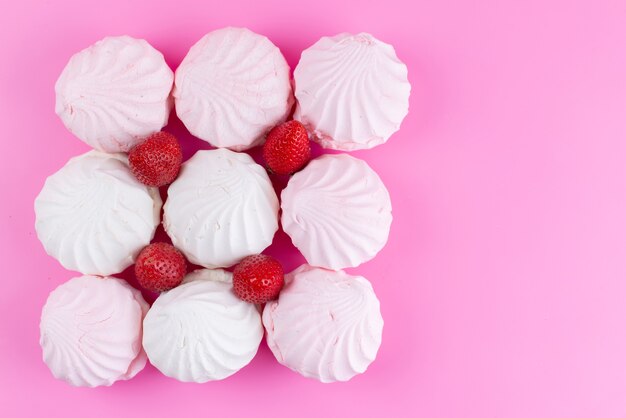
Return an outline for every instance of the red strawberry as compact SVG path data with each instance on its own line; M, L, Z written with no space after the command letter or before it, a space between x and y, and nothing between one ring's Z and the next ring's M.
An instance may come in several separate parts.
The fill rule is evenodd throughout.
M233 274L233 284L235 294L241 299L247 302L261 304L274 299L277 297L284 284L284 275L282 265L273 257L261 254L245 257L235 268Z
M135 146L129 153L129 160L130 168L132 172L140 182L152 187L158 187L166 185L174 181L178 174L182 163L182 150L175 136L166 132L158 132L148 137L144 142Z
M146 289L159 292L169 290L179 285L186 273L186 260L182 253L170 244L160 242L147 245L139 254L135 266L135 273L140 285Z
M268 133L263 149L263 154L268 168L274 173L283 175L287 174L291 174L303 168L309 162L311 152L310 143L306 129L299 121L292 120L276 126Z

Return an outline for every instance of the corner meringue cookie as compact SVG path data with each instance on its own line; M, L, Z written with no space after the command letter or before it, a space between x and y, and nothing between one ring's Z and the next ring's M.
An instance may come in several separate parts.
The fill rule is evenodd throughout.
M89 387L108 386L119 380L127 380L133 377L144 368L147 358L142 346L142 321L148 310L148 306L138 290L134 289L123 280L110 277L83 276L72 279L56 288L49 296L42 312L40 327L40 344L42 348L44 361L51 371L55 378L63 380L72 385Z
M174 96L177 115L193 135L208 142L217 147L224 147L239 151L261 144L267 131L277 124L285 120L291 109L293 102L289 67L279 49L267 38L244 28L233 28L229 27L211 32L198 41L190 50L176 71L175 78Z
M294 70L295 90L297 105L294 118L302 122L312 134L314 140L326 148L348 151L371 148L387 141L390 136L399 129L402 121L408 112L411 87L407 77L407 67L397 57L393 47L364 32L356 35L344 33L331 37L324 37L303 52L300 61Z
M176 181L168 188L168 198L164 207L164 226L174 245L183 252L192 263L208 267L227 267L235 264L248 255L260 253L269 246L278 227L278 200L265 169L254 162L249 155L222 149L199 151L183 165Z
M268 345L279 363L306 377L313 378L325 383L348 380L356 375L364 372L375 359L382 339L383 320L380 311L380 304L369 281L362 277L349 275L342 271L334 271L303 265L285 276L286 284L278 299L265 305L262 317Z
M202 383L209 381L223 379L233 374L248 364L256 354L263 335L263 330L260 315L255 306L238 299L232 291L232 274L223 270L210 270L202 269L191 273L181 285L159 296L145 318L143 344L151 363L164 374L180 381Z
M392 219L390 198L387 190L378 175L363 161L345 154L324 155L311 161L309 165L292 177L281 195L282 207L282 223L284 231L291 237L293 243L301 252L309 264L337 270L347 267L354 267L373 258L386 245Z
M160 221L161 200L157 189L147 187L137 181L128 168L125 156L121 154L108 154L92 151L71 159L66 165L46 180L43 188L35 200L36 232L47 253L59 261L65 268L86 274L105 275L119 273L132 264L139 251L150 242Z
M68 129L80 139L96 149L107 152L126 152L150 134L161 130L167 123L171 106L170 94L173 83L173 73L166 63L162 54L144 40L126 36L118 37L107 37L71 57L55 85L56 97L56 112Z

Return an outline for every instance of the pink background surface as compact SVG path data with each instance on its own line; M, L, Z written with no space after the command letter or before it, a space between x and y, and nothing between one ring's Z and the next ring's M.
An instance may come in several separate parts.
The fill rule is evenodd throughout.
M0 294L0 417L274 416L451 417L565 417L610 418L626 416L626 3L622 1L439 1L320 1L280 4L276 1L173 1L159 7L152 1L109 1L89 5L82 1L3 1L0 7L0 124L2 128L0 160L0 252L3 279ZM278 365L264 343L250 366L225 381L201 385L183 384L166 378L150 365L133 380L94 390L72 388L54 379L42 362L37 334L40 311L50 290L75 275L46 255L34 234L33 200L47 176L88 148L68 133L55 115L53 84L71 55L108 34L127 34L148 39L175 69L190 46L206 32L227 25L247 26L276 42L294 68L301 51L323 35L365 30L392 44L408 66L413 89L410 114L402 128L385 146L353 154L368 161L386 183L393 198L395 219L388 245L376 259L354 270L372 280L386 321L380 356L367 373L346 384L325 385L305 379ZM303 261L282 233L269 252L279 256L289 270ZM204 144L188 135L174 117L167 129L181 136L187 157Z

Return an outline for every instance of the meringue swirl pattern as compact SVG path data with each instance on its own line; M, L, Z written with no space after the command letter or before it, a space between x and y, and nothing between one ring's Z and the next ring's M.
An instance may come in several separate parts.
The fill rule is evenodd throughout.
M237 298L232 289L232 274L224 271L201 270L191 273L192 278L186 279L185 283L159 296L145 318L143 344L151 363L164 374L180 381L201 383L214 380L221 380L235 373L249 363L255 355L263 336L263 329L260 315L256 307Z
M293 176L282 193L282 225L284 230L291 238L293 243L301 252L309 264L337 270L348 267L354 267L373 258L386 245L392 220L390 196L379 176L363 161L345 154L336 155L324 155L311 161L307 167Z
M294 118L301 121L312 134L314 140L326 148L348 151L371 148L387 141L390 136L399 129L402 121L408 112L411 87L407 77L407 67L397 57L393 47L364 32L356 35L344 33L333 37L324 37L303 52L294 73L297 106Z
M248 255L260 253L271 244L278 225L279 202L269 178L264 168L254 162L249 155L222 149L199 151L183 165L178 178L168 189L168 198L164 207L164 226L174 245L183 252L192 263L211 268L232 266Z
M132 38L128 36L107 37L84 50L72 56L55 85L56 97L56 112L68 129L80 139L96 149L107 152L126 152L150 134L158 131L167 124L172 102L170 95L173 83L173 73L166 63L163 55L144 40Z
M109 277L82 276L70 280L51 292L42 311L40 327L40 342L43 352L43 359L55 377L75 386L95 387L100 386L108 386L119 380L126 380L133 377L144 368L147 358L142 346L142 321L148 310L148 305L138 291L120 279Z
M382 339L383 320L380 311L380 305L371 285L364 277L351 276L342 271L334 271L303 265L285 277L286 285L277 300L266 304L263 313L263 323L267 333L267 343L279 363L284 365L306 377L313 378L325 383L349 380L356 375L364 372L375 359Z
M139 251L150 242L160 221L161 200L157 190L139 183L129 170L124 156L120 154L108 154L92 151L72 159L61 169L47 179L43 188L35 200L36 232L47 253L59 261L65 268L86 274L105 275L119 273L132 264Z
M293 102L289 66L278 48L267 38L244 28L223 28L207 34L192 47L176 71L174 94L177 115L193 135L208 142L217 147L226 147L238 152L263 143L265 134L275 125L285 120L291 109Z

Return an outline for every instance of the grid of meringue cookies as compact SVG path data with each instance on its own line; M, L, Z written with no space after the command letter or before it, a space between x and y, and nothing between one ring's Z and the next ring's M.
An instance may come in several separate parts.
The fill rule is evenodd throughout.
M56 83L56 112L68 130L95 150L73 158L47 179L35 201L36 233L46 252L67 269L80 273L51 292L43 309L40 327L43 359L55 377L75 386L103 387L136 376L149 360L162 374L180 381L200 383L228 378L254 358L263 337L279 363L304 376L324 382L346 381L364 372L376 357L382 338L383 320L373 287L366 278L347 274L341 269L357 266L373 258L386 244L392 219L390 197L381 179L365 162L345 153L325 154L310 161L310 139L325 148L346 151L372 148L386 142L407 115L411 88L405 67L391 46L365 33L324 37L303 52L293 74L281 52L269 39L244 28L224 28L209 33L192 46L175 73L168 67L162 54L145 41L127 36L107 37L72 56ZM280 224L308 263L285 275L278 260L260 254L271 244ZM190 133L216 148L198 151L184 163L176 137L162 131L173 108ZM116 275L134 264L139 284L160 293L151 308L138 290ZM162 222L172 244L152 243L156 229ZM266 166L259 165L244 151L262 145ZM279 199L271 183L279 175L291 175ZM157 187L168 187L164 205ZM203 268L187 273L187 261Z

